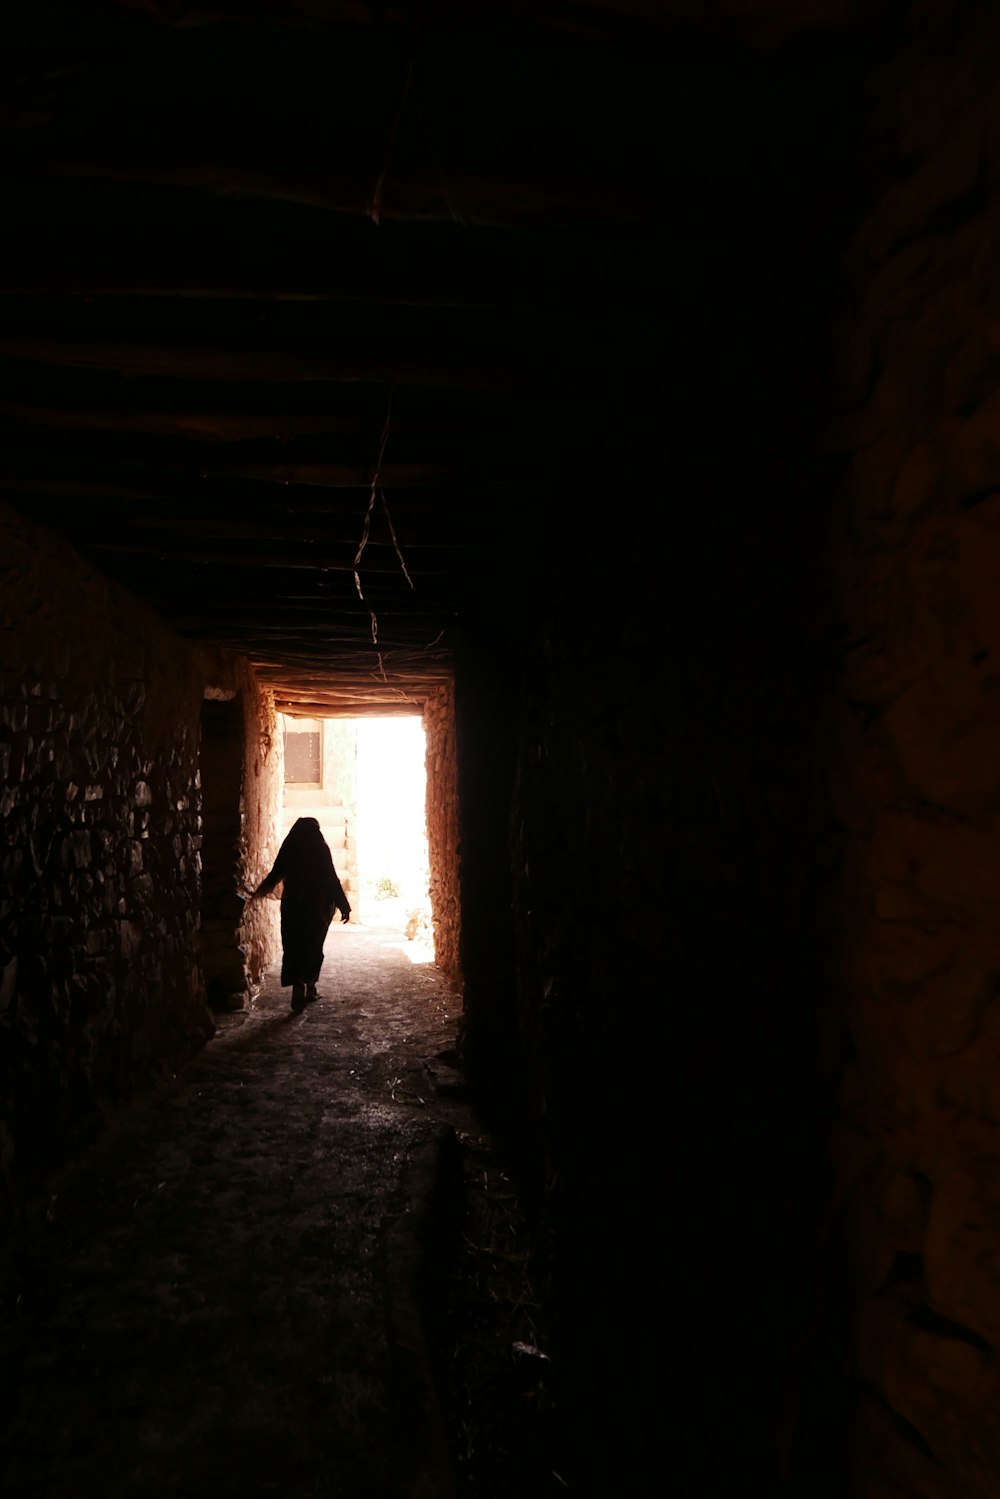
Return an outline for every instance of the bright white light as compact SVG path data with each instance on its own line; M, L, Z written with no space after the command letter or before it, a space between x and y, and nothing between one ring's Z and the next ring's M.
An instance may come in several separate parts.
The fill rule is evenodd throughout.
M368 718L357 720L357 757L356 764L358 805L357 848L363 911L373 919L403 926L414 911L428 916L428 884L429 876L425 813L425 734L420 717ZM415 951L429 942L429 931L421 928L412 944Z
M323 785L284 786L282 837L298 816L315 816L335 852L335 861L342 876L351 870L353 919L366 925L392 928L407 935L404 949L412 962L434 962L429 900L429 866L425 816L425 734L420 716L331 720L330 738L325 740ZM355 866L352 871L345 844L348 828L354 840Z

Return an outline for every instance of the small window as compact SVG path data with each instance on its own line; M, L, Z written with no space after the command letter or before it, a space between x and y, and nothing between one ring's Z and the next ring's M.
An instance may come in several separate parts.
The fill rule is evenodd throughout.
M318 720L297 720L286 726L284 742L285 756L285 783L292 785L313 785L318 786L322 784L322 726Z

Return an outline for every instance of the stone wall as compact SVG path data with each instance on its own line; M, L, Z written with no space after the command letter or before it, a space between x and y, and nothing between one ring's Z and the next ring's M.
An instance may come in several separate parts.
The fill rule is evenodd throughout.
M198 949L202 823L199 778L200 715L209 666L206 655L166 632L151 611L107 580L53 535L2 506L0 524L3 611L0 698L4 882L0 903L0 1125L5 1177L11 1192L22 1190L111 1099L127 1094L203 1044L214 1028L206 1003Z
M1000 16L994 6L934 6L914 10L910 41L873 82L868 161L880 163L876 198L851 247L837 325L844 410L832 438L848 476L828 539L841 635L826 728L831 795L847 846L833 929L839 992L829 1011L828 1048L837 1081L836 1188L829 1226L851 1269L845 1295L853 1313L853 1348L847 1368L857 1404L856 1457L864 1496L985 1497L1000 1488L1000 1255L1000 400L997 396L1000 94Z
M243 703L238 692L215 687L203 703L201 715L200 768L203 827L202 838L200 960L209 1003L215 1009L242 1008L245 1002L246 979L243 956L236 939L236 928L243 908L236 886L236 862L241 820L241 773L245 750Z
M459 958L460 917L457 777L453 688L442 686L423 706L423 723L426 739L426 814L431 903L436 964L460 990L462 980Z

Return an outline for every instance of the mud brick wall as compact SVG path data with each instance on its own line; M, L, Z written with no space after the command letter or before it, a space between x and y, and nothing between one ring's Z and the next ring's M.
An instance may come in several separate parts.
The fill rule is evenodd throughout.
M275 902L245 902L243 892L254 889L270 866L279 845L283 762L283 749L271 692L261 689L248 663L223 652L213 652L205 668L210 678L201 712L200 763L203 824L200 954L211 1006L223 1009L245 1007L266 966L280 953L279 921Z
M240 828L235 871L236 890L254 890L269 870L281 843L281 816L284 775L283 739L272 693L261 688L247 662L238 663L244 719L244 750L240 794ZM258 901L244 905L237 933L237 938L250 988L258 984L265 969L280 956L279 910L276 902Z
M441 688L424 705L423 714L426 748L426 814L431 901L436 962L454 984L460 986L462 981L459 958L460 910L458 836L457 777L453 691L450 686Z
M193 651L161 628L152 613L94 571L66 545L5 507L0 510L0 563L3 601L0 694L0 763L3 771L0 924L0 1127L6 1175L19 1179L40 1166L105 1099L123 1094L202 1044L212 1032L198 960L200 825L198 773L199 718L204 680Z
M914 11L910 42L872 84L868 161L881 163L878 194L844 261L849 284L837 320L843 409L834 438L848 475L828 540L843 635L827 726L831 795L848 842L836 921L838 995L831 1006L828 1042L837 1077L836 1190L829 1221L850 1266L844 1300L852 1315L852 1351L845 1367L857 1398L855 1459L862 1495L976 1499L1000 1488L1000 745L1000 418L997 272L1000 265L1000 16L994 6L928 6Z

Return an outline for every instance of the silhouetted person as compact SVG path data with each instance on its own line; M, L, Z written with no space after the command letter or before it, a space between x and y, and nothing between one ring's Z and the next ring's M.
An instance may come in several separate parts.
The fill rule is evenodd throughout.
M331 854L315 818L305 817L296 820L282 843L272 869L252 894L251 899L268 895L282 884L280 918L282 945L281 985L292 987L291 1009L296 1012L317 998L316 985L323 959L323 945L335 910L339 910L343 923L349 920L351 908L334 867Z

